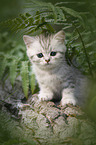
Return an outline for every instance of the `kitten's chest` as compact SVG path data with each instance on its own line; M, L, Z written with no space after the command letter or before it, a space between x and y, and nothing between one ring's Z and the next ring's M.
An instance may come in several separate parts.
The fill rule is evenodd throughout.
M62 91L63 88L72 87L70 86L74 87L74 86L76 82L75 83L75 78L69 70L68 72L68 67L66 71L63 71L65 70L61 68L61 69L58 70L53 73L52 72L51 70L50 72L39 70L40 71L35 71L36 77L40 87L42 86L46 88L48 88L54 91L54 92L59 91L59 92Z
M54 91L59 90L57 91L61 90L63 81L61 77L59 75L55 74L47 73L47 72L43 74L38 73L40 74L37 75L37 80L39 83L39 85L44 85L42 86L48 87Z

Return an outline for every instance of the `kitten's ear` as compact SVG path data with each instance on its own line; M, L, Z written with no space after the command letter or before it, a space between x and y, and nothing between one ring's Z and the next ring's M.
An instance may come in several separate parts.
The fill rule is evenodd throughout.
M58 40L59 42L64 43L65 39L65 32L62 30L60 31L54 35L54 38Z
M27 35L25 35L24 34L23 39L27 47L27 49L30 45L31 44L32 44L35 38Z

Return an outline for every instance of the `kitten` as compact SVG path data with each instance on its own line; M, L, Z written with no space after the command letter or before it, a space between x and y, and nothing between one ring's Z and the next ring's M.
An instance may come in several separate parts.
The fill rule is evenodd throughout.
M27 48L27 54L32 64L33 72L35 73L37 81L38 81L40 89L39 96L38 94L39 99L45 101L43 100L61 99L61 105L64 105L69 103L74 105L79 104L81 105L83 103L84 99L84 94L82 93L84 88L85 81L84 78L77 69L72 66L68 65L65 58L66 46L64 45L65 35L64 31L62 30L57 33L53 35L48 35L47 37L43 35L37 36L33 36L33 37L25 35L23 37L25 43Z

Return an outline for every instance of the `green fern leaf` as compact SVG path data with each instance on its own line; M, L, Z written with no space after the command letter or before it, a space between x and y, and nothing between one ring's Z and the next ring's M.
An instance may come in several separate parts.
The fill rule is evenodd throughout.
M54 18L54 22L58 21L57 20L57 14L56 7L54 7L54 4L53 6L50 2L48 5L50 9L51 7L51 9L53 13Z
M35 32L37 27L32 27L27 30L23 32L28 35L29 34L31 34Z
M65 14L64 16L63 10L58 7L56 7L56 9L59 15L59 19L65 21L66 21Z
M35 75L31 72L30 77L30 81L31 89L32 95L34 93L36 82Z
M64 27L63 30L69 29L72 28L72 25L68 25Z
M74 17L76 17L80 19L82 19L82 18L79 14L79 12L77 12L72 9L65 7L61 7L62 11L63 10L70 15Z
M94 41L93 41L89 43L86 44L86 48L91 47L92 47L93 44L93 46L96 45L96 40Z
M49 31L50 29L50 32L55 32L55 31L51 25L47 23L46 22L46 27Z
M40 15L38 10L36 13L35 20L35 24L38 25L40 21Z
M0 58L0 80L1 80L4 73L5 69L7 65L7 61L5 57L3 60Z
M17 18L16 17L15 22L17 21L18 23L22 23L22 19L21 18Z
M57 2L55 5L55 6L69 4L67 5L72 4L76 4L74 5L78 4L76 5L83 5L87 3L85 2L80 2L76 1L78 2L73 1L75 2L71 1L67 1L63 2Z
M10 80L13 87L16 77L17 71L17 60L13 60L10 65Z
M22 83L23 90L26 98L28 98L29 82L29 76L28 65L28 61L22 61L21 67L21 71Z
M26 18L25 23L29 23L31 27L31 25L32 25L34 21L33 16L28 13L24 14L26 15Z
M10 28L14 31L19 31L23 29L24 29L30 25L31 26L33 21L32 17L30 21L29 20L30 14L28 13L23 13L25 14L20 14L17 18L10 20L9 20L6 22Z

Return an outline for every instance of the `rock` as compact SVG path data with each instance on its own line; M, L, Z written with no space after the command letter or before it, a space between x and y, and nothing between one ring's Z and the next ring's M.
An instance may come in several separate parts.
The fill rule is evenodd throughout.
M0 87L1 95L0 93L1 103L0 101L1 114L3 113L1 112L6 112L7 116L11 116L8 118L15 118L14 123L12 123L12 127L17 129L11 129L10 131L11 126L9 122L9 121L3 124L7 123L7 127L6 127L11 133L12 135L13 131L17 138L23 138L31 142L31 139L35 144L50 145L78 145L95 145L96 143L96 126L94 122L90 120L90 119L82 109L78 106L73 106L69 104L63 107L54 103L50 101L46 102L39 102L38 99L37 94L31 95L30 94L29 98L24 105L21 100L25 97L22 91L21 83L20 81L15 83L15 85L14 89L11 88L9 80L7 80L4 88ZM17 92L13 93L12 93L15 89L16 91ZM10 97L5 97L8 96Z

